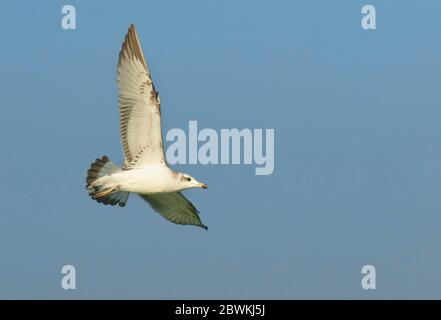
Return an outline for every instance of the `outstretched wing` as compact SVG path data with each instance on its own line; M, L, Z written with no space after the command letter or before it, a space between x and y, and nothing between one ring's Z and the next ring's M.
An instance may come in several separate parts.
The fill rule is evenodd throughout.
M117 79L119 91L120 129L122 143L125 159L124 168L142 167L147 164L164 162L164 156L162 139L159 96L153 84L134 25L131 25L128 30L119 55L117 74Z
M199 226L207 230L207 226L202 223L198 214L199 212L190 201L186 198L179 192L172 192L170 193L162 193L146 195L140 195L143 199L149 203L152 208L163 216L163 217L172 222L178 224Z

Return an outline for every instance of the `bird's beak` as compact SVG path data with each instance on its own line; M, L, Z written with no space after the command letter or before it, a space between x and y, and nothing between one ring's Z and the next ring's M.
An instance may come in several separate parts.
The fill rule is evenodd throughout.
M206 189L208 189L208 186L204 183L200 183L200 187Z

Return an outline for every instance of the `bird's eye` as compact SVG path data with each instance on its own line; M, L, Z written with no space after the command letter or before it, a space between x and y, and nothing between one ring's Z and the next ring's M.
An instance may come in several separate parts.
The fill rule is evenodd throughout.
M191 178L190 178L186 176L181 176L181 181L187 181L187 182L191 181Z

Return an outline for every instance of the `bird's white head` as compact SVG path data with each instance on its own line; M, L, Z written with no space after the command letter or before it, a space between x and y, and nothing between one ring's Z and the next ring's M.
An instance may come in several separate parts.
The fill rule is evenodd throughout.
M184 189L195 188L202 188L206 189L209 187L204 183L200 182L193 177L185 173L181 173L177 176L179 176L179 180L182 188Z

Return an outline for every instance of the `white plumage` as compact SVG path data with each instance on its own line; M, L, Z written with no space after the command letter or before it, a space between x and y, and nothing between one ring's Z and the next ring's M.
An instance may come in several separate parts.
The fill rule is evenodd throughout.
M124 165L121 169L104 156L92 163L86 181L86 187L91 197L101 203L124 206L127 201L129 193L137 193L165 218L177 224L189 224L207 228L200 220L197 209L179 192L189 188L207 188L207 186L186 174L171 170L167 165L163 149L161 123L161 109L159 95L155 88L134 26L130 25L119 55L117 80L119 92L120 125L121 141L125 159Z

